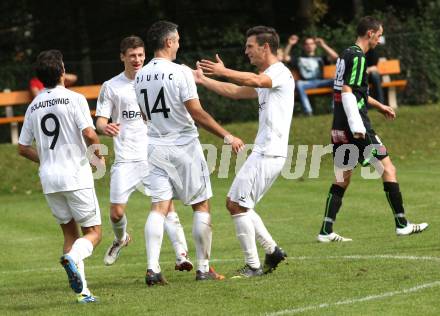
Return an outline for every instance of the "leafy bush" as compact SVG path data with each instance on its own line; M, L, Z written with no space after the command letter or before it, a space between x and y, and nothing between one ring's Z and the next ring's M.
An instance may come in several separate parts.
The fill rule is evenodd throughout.
M384 15L385 27L388 27L387 33L385 49L387 56L398 58L401 60L401 64L403 76L408 80L408 85L402 97L404 103L411 104L419 104L434 103L440 101L440 54L438 50L438 45L440 42L440 22L438 18L440 14L440 1L419 1L420 11L420 15L398 15L392 10L388 10Z

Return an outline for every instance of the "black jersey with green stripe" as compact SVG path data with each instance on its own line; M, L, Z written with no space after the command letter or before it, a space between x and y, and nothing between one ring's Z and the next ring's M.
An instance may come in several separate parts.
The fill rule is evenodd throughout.
M350 86L356 98L359 111L365 127L367 131L371 129L371 124L367 114L368 86L368 76L366 72L366 62L365 55L359 46L355 45L345 50L337 61L336 68L336 73L334 83L334 92L333 96L334 104L334 108L333 129L342 130L349 130L349 127L346 115L342 105L341 92L343 84L344 85Z

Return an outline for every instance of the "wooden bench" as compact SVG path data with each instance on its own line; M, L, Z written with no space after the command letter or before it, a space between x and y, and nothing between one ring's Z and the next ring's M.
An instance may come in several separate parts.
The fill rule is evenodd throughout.
M0 117L0 125L5 124L11 124L11 141L14 145L18 143L18 124L24 121L24 115L14 115L13 108L19 106L27 106L32 102L33 98L31 94L28 90L16 91L12 91L4 90L4 92L0 93L0 107L5 107L5 111L6 117ZM89 100L97 100L101 86L102 85L92 85L88 86L84 86L70 87L69 89L77 92L82 94ZM92 109L91 113L93 116L96 112Z
M379 74L382 76L382 88L387 88L388 96L388 104L393 108L397 108L397 101L396 92L397 88L404 88L407 84L407 80L391 80L390 75L399 74L401 73L400 65L400 61L396 59L392 60L380 60L377 66ZM307 89L306 92L309 95L331 94L334 90L330 87L326 87L320 88ZM336 67L335 65L325 65L323 71L323 79L333 79L335 75Z

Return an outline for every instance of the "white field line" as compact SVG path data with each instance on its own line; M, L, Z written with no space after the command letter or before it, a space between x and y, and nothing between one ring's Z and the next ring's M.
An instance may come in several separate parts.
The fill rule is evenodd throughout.
M358 255L336 256L331 256L321 258L323 259L344 259L361 260L382 259L400 260L417 261L431 261L440 262L440 257L422 256L413 256L405 255L407 256L397 255L390 255L385 254L381 255Z
M347 260L377 260L381 259L388 260L397 260L420 261L429 261L440 262L440 257L422 256L405 256L382 254L384 255L357 255L335 256L314 257L310 256L288 257L288 261L323 260L336 260L340 259ZM50 272L63 271L58 267L42 268L24 269L20 270L16 269L12 270L6 270L0 271L0 274L12 274L27 273ZM213 263L220 262L240 262L244 260L240 258L231 258L227 259L212 259L209 261ZM139 262L137 263L119 263L114 266L116 267L142 266L146 265L146 262ZM103 265L86 265L87 270L111 269L111 267ZM173 264L176 262L170 261L160 262L164 265Z
M365 302L367 301L378 300L395 296L400 295L405 295L417 292L426 289L440 286L440 281L436 281L432 282L423 284L413 287L397 291L387 292L375 295L371 295L363 297L343 300L332 303L325 303L317 305L312 305L304 307L298 308L287 309L276 312L266 313L265 316L291 315L301 313L308 311L328 308L336 306L347 305L352 305L352 304Z

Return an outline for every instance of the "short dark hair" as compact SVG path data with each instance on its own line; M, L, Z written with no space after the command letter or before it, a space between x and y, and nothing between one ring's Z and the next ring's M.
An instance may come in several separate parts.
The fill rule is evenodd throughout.
M54 87L59 83L60 83L60 79L64 72L63 57L62 53L58 50L46 50L48 51L43 51L38 55L35 66L36 74L38 78L43 84L44 86L49 88Z
M124 38L120 43L120 51L123 55L129 49L134 49L140 47L145 48L145 46L143 40L139 37L134 35L130 35L130 36Z
M174 23L166 21L157 21L151 26L147 32L147 44L150 50L156 51L165 47L165 41L168 36L172 33L177 33L178 25Z
M315 36L309 35L305 36L304 36L302 40L302 42L304 45L306 41L310 39L314 41L315 43Z
M382 22L379 20L373 17L369 16L364 16L360 21L357 27L357 35L360 36L364 36L369 31L367 30L372 30L376 33L380 28L382 26Z
M268 43L271 51L275 56L280 42L279 36L274 28L269 27L265 26L256 26L247 30L246 34L247 38L251 36L255 35L257 43L261 46L265 44L266 43Z

